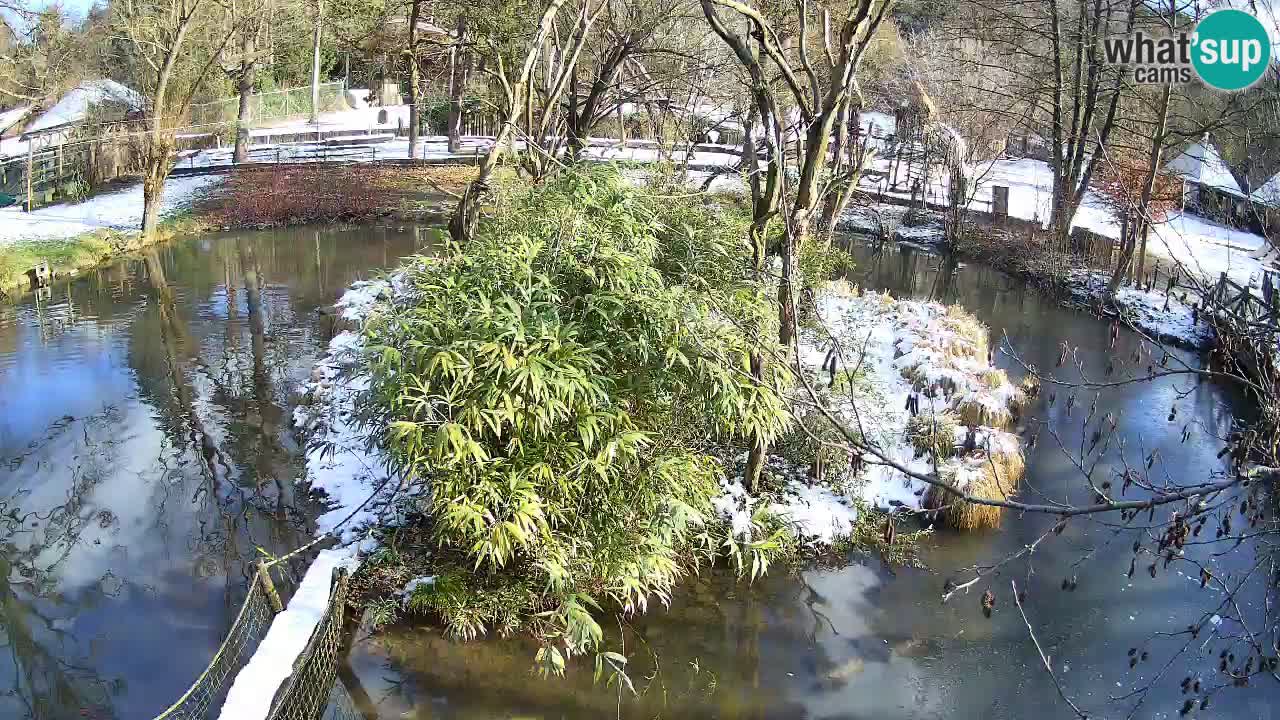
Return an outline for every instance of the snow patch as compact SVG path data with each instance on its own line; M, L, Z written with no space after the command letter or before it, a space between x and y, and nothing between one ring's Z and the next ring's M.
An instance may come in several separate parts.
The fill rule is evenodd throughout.
M935 469L930 456L918 455L906 432L912 414L907 408L908 397L916 396L919 413L927 417L956 409L962 403L977 403L989 409L991 416L1008 416L1023 399L1021 390L993 370L986 357L985 341L981 346L958 329L958 321L939 303L897 300L874 292L858 293L837 282L816 301L824 325L839 342L838 369L841 373L857 370L851 383L846 375L837 375L837 387L831 388L829 375L820 369L833 346L826 334L802 329L798 360L818 386L830 390L830 408L843 424L856 431L889 462L865 456L865 467L857 477L809 478L805 468L798 468L777 457L770 457L766 467L772 478L784 480L775 497L751 496L742 485L746 454L738 458L738 475L722 482L723 493L712 501L717 514L728 522L734 538L751 540L754 515L766 501L768 510L791 520L801 540L811 546L828 545L852 531L860 503L880 508L921 509L927 484L911 474L931 476ZM1019 438L998 428L975 426L973 440L976 451L939 461L939 471L962 487L986 465L985 453L1018 451ZM955 440L959 446L968 431L962 427ZM916 391L919 386L934 387L932 395Z
M1177 343L1187 347L1202 349L1212 346L1215 336L1205 316L1176 296L1154 289L1150 291L1129 286L1122 286L1117 291L1112 303L1127 322L1156 339ZM1094 271L1076 270L1069 274L1069 286L1072 294L1078 299L1093 304L1107 299L1109 278L1106 274Z
M390 479L389 461L381 449L371 444L356 415L356 407L360 397L369 388L369 378L364 369L363 338L359 330L339 332L331 341L326 355L318 362L303 389L307 401L295 408L293 415L295 425L307 439L306 475L299 481L324 494L331 508L317 519L317 533L336 533L344 543L353 539L360 528L373 522L388 508L388 500L397 487ZM355 282L336 304L344 321L358 325L362 323L379 300L390 297L393 283L385 280Z
M92 106L108 102L123 104L133 111L141 110L144 106L145 100L138 92L108 78L84 82L64 95L53 107L39 115L26 130L27 134L52 129L82 121L87 117Z
M142 184L138 183L126 189L94 196L80 203L54 205L27 212L16 206L0 209L0 246L15 242L69 238L89 232L106 229L119 230L139 230L141 225L143 212ZM161 201L161 215L171 215L190 207L197 197L223 180L221 176L173 177L168 179L163 189Z
M228 693L218 718L227 720L256 720L267 717L272 701L280 686L292 673L294 663L323 617L328 604L333 571L341 567L353 573L360 564L358 546L321 550L308 569L298 589L291 599L285 611L275 616L266 635L249 661L238 674Z
M399 594L407 599L410 596L420 587L429 587L435 585L437 577L433 575L431 576L424 576L415 578L409 581L404 585Z

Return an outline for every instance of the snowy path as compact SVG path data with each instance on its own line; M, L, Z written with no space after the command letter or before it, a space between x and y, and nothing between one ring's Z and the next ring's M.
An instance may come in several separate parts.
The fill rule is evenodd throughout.
M17 206L0 209L0 246L26 240L43 240L67 238L102 229L135 230L140 228L143 211L143 196L141 182L124 189L97 195L83 202L52 205L27 213ZM162 217L187 208L202 193L222 181L220 176L170 178L164 188L161 207Z

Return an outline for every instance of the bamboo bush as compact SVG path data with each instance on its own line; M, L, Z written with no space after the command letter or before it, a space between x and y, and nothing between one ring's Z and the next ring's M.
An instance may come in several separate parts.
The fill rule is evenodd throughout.
M722 465L708 452L712 445L773 439L789 419L783 401L770 386L753 383L746 371L750 340L737 328L767 325L771 307L762 289L743 279L745 218L668 194L662 186L637 187L610 168L567 172L536 187L501 187L469 243L443 258L414 258L405 266L403 293L365 327L372 377L367 415L409 483L425 488L423 514L432 524L438 582L417 589L410 603L439 617L453 637L529 631L542 642L536 663L542 672L561 674L569 657L601 649L597 612L606 605L626 613L644 611L652 599L665 603L679 578L729 544L709 502L718 491ZM738 566L758 568L780 544L767 537L746 549L755 556Z

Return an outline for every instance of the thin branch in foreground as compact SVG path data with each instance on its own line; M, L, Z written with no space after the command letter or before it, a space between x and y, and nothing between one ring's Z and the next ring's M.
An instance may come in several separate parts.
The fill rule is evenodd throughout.
M1052 667L1051 660L1044 652L1027 617L1015 580L1011 579L1011 586L1015 603L1027 629L1029 635L1040 657L1044 667L1053 682L1058 693L1064 702L1068 704L1074 713L1082 720L1088 720L1089 716L1085 713L1069 698Z

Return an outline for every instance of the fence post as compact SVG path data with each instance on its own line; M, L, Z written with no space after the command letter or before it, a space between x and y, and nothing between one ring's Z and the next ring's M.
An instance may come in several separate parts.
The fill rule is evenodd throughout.
M258 577L261 582L273 608L276 613L282 612L284 608L278 593L270 576L267 564L265 559L260 559L258 563Z

